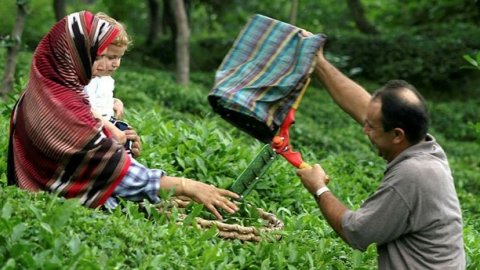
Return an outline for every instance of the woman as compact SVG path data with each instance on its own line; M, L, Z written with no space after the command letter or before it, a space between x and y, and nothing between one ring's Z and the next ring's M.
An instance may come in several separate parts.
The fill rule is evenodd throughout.
M218 206L230 213L237 211L237 207L228 197L238 198L238 194L190 179L167 176L162 170L148 169L127 155L123 146L92 112L84 90L92 76L92 66L97 56L104 52L119 33L118 27L87 11L82 11L69 15L56 23L50 31L40 42L33 57L29 81L12 112L10 131L8 166L8 182L30 191L44 190L57 193L67 198L79 198L84 205L95 208L101 206L116 207L118 197L136 201L147 199L154 203L159 201L158 195L160 187L166 189L174 188L177 195L184 195L206 206L218 219L222 218L217 210ZM135 132L130 132L127 137L135 142L133 146L138 153L141 141Z

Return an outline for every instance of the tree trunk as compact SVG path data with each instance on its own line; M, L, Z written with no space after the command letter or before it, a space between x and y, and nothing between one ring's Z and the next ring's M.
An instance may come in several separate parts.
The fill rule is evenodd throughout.
M159 5L157 1L158 0L149 0L147 1L149 9L150 21L149 29L146 40L146 45L151 45L155 42L157 35L160 31L159 18Z
M66 16L66 5L65 0L54 0L53 3L54 12L56 20L57 21L61 20L62 18Z
M173 49L175 46L175 37L177 36L177 32L175 20L174 15L174 9L172 5L172 1L170 0L163 0L163 8L162 25L165 33L169 32L170 30L172 44L171 44Z
M365 16L364 11L362 4L359 0L347 0L348 6L352 15L354 21L357 27L362 33L370 35L375 35L379 33L379 32L375 27L375 26L370 23Z
M188 19L185 7L183 0L171 0L171 5L173 9L177 31L176 42L176 77L177 83L183 85L187 85L189 82L190 59L189 56L189 41L190 31L188 23Z
M289 23L293 25L297 24L296 23L297 16L298 12L298 0L292 0L291 2L291 6L289 19Z
M12 33L11 40L12 42L7 48L5 71L1 89L0 90L0 95L5 96L12 91L14 83L14 78L16 65L17 55L20 48L21 43L21 39L27 15L27 2L21 3L17 2L17 11L15 23Z

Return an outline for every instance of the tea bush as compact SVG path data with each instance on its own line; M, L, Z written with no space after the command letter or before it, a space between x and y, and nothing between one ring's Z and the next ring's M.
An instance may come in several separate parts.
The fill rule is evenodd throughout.
M480 100L476 99L472 99L468 100L443 102L438 102L430 105L432 126L433 125L436 131L442 133L447 139L465 141L477 141L477 134L475 128L476 127L470 123L475 123L480 122L480 116L478 113L478 108L480 105Z
M333 231L323 218L310 194L304 189L295 174L295 169L282 158L278 158L261 179L245 202L273 213L285 223L281 240L256 243L219 239L215 230L201 230L190 225L191 219L207 213L200 205L193 205L185 222L178 219L178 211L173 210L170 220L147 204L145 212L141 212L135 203L125 202L111 214L82 207L76 200L67 200L42 192L34 194L6 185L6 158L4 154L0 158L0 265L5 269L224 269L373 269L377 266L375 245L362 253L347 246ZM116 73L116 95L124 101L126 108L126 120L139 131L143 144L143 152L139 160L151 167L162 168L170 175L181 175L197 179L227 188L247 166L263 145L227 123L211 111L206 98L213 78L212 74L193 74L191 86L181 87L175 85L172 73L127 65ZM291 131L293 149L300 151L308 163L320 162L331 177L330 189L348 206L355 209L376 189L382 176L385 165L372 149L369 142L361 132L361 127L336 107L323 89L313 86L307 92L297 112L297 120ZM463 136L451 136L449 128L441 128L444 124L433 121L434 134L447 152L463 209L465 242L468 259L467 269L478 269L480 246L478 200L480 177L478 157L480 146ZM0 151L6 154L10 110L15 100L15 96L1 103L0 111ZM437 112L471 118L471 109L454 103L444 102L436 108ZM229 222L256 222L248 216L225 216ZM449 125L464 128L459 121ZM170 195L162 192L162 196L166 201Z

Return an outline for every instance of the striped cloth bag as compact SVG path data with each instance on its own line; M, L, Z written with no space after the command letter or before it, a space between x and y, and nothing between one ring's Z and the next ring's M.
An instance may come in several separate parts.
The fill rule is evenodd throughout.
M237 38L229 52L225 57L216 73L214 86L208 97L209 102L215 112L230 123L263 142L270 143L292 105L297 100L303 87L313 70L316 52L327 38L322 34L305 37L300 34L301 28L261 15L257 14L250 19Z

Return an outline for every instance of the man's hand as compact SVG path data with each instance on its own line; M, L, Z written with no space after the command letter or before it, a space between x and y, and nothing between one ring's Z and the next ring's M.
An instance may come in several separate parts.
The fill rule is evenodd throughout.
M313 194L318 190L326 185L327 180L326 178L326 174L322 167L318 164L315 164L313 167L309 168L301 169L297 170L297 174L301 179L302 183L309 192Z
M326 61L323 50L323 44L318 50L316 54L317 59L317 63L324 63L321 61ZM313 35L312 33L306 30L302 29L300 32L301 35L305 37L308 37Z

